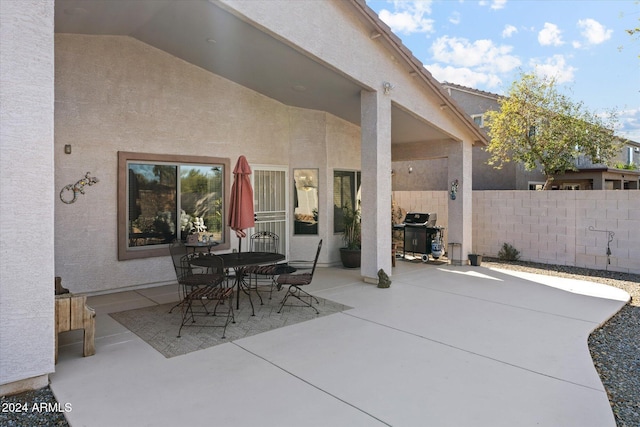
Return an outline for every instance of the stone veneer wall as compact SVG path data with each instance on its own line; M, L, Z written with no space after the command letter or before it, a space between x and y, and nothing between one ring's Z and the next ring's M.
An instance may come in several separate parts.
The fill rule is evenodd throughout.
M496 256L503 244L507 242L520 251L522 260L552 264L565 265L640 274L640 191L604 190L595 191L473 191L473 251L486 256ZM406 210L432 211L431 206L441 206L442 197L446 198L446 192L426 192L394 192L394 199ZM608 236L607 232L591 231L589 227L598 230L607 230L615 233L610 244L611 252L609 265L606 254ZM440 225L441 213L437 210Z

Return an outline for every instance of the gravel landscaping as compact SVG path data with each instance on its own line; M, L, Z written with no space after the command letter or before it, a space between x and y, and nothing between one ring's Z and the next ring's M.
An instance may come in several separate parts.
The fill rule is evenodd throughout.
M514 270L597 282L623 289L632 296L631 302L625 306L605 324L591 333L588 341L590 352L608 395L618 427L640 427L640 275L572 267L522 262L509 262L484 258L481 266ZM0 411L0 425L9 427L54 426L68 426L61 407L56 408L57 402L48 386L43 389L0 398L3 407L18 404L28 411Z

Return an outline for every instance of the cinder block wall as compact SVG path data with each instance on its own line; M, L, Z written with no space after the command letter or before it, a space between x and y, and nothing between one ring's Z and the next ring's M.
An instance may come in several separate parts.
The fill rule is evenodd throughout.
M509 243L520 251L522 260L552 264L566 265L640 274L640 191L604 190L604 191L473 191L473 251L486 256L496 256L504 243ZM447 214L446 192L427 192L394 192L394 198L403 209L430 212L437 205L438 224L443 225ZM612 252L607 258L607 244Z

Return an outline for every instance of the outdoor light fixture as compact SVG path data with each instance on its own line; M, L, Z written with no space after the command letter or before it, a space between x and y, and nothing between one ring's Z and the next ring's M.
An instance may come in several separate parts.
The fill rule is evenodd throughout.
M385 95L388 95L390 92L394 87L390 82L386 82L385 80L382 85L383 87L383 91Z

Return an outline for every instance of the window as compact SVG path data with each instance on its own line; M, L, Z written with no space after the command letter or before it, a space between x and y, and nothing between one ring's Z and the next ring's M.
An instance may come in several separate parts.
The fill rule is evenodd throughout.
M529 182L529 190L538 191L543 190L543 188L545 183L543 182Z
M334 170L333 194L334 208L334 233L341 233L344 231L343 212L343 208L350 207L359 206L360 202L360 198L361 172L357 171L346 171Z
M485 127L484 126L483 115L481 114L477 115L473 115L471 116L475 124L476 124L481 128Z
M319 173L318 169L294 169L294 235L318 234L318 221L319 217L318 208L319 204L318 195L318 182Z
M225 225L227 193L229 181L229 159L199 156L180 156L119 152L118 189L118 258L121 260L168 255L168 244L177 239L186 239L187 235L198 231L205 232L222 244L218 248L228 248L229 244L228 231Z

